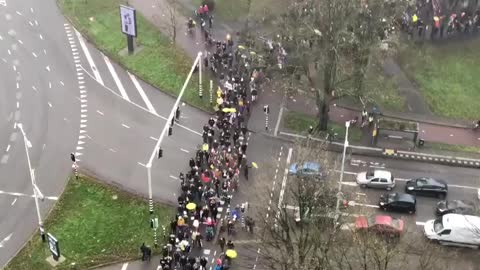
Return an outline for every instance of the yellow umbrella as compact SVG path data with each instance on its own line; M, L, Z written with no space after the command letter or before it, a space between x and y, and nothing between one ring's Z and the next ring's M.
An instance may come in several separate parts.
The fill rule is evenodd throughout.
M234 250L230 249L228 250L227 250L225 254L226 254L226 256L233 259L237 257L237 252Z
M434 21L439 21L441 19L437 16L434 16Z
M186 205L186 209L190 210L194 210L196 208L196 204L192 202L191 202Z
M254 168L258 168L258 166L256 162L252 162L252 165Z
M252 51L249 53L252 55L256 55L256 52Z
M242 45L238 45L238 48L242 50L243 50L246 48Z
M236 108L223 108L222 111L226 113L233 113L237 111Z

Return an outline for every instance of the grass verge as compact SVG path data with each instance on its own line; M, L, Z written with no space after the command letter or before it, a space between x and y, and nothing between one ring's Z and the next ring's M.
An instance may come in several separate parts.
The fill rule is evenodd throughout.
M439 115L457 119L466 119L477 120L480 116L478 107L480 92L480 64L478 66L480 39L474 39L460 42L448 42L445 44L432 46L428 43L424 45L413 45L405 46L400 52L398 56L399 63L408 76L416 82L422 91L431 109L434 113Z
M56 268L59 269L84 269L107 262L139 258L140 254L139 248L143 241L153 247L152 231L148 223L150 216L148 209L148 203L143 199L113 187L105 185L90 178L83 176L78 180L71 178L64 192L45 221L46 231L51 233L58 239L61 254L67 259ZM32 238L12 261L6 266L5 270L41 270L54 268L45 259L51 255L46 244L35 234ZM174 213L171 208L155 204L155 212L159 218L159 224L167 226Z
M302 134L304 134L308 132L310 126L316 127L317 123L317 119L315 117L305 114L297 112L291 111L287 111L284 115L283 121L283 125L287 130ZM360 129L355 127L353 128L349 128L349 141L354 142L360 142L362 137L362 133ZM339 125L330 121L329 126L334 132L338 134L338 138L344 138L345 130L345 126Z
M137 11L137 30L138 36L136 40L137 45L144 48L133 56L122 56L118 53L127 46L125 37L120 30L119 4L125 4L125 0L56 0L66 16L71 20L75 27L91 40L102 51L129 70L136 74L147 82L167 93L174 96L178 95L189 71L193 62L185 52L171 44L169 38L165 36ZM198 78L193 77L182 99L189 104L205 110L212 111L207 98L200 99L197 94ZM207 85L207 77L203 85Z

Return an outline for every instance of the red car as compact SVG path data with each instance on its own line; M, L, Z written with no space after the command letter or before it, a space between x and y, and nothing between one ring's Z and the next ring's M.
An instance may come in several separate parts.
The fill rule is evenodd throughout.
M355 228L359 231L371 231L379 234L397 237L401 235L404 229L404 222L402 219L394 218L390 216L386 215L378 215L374 216L369 216L371 217L361 216L357 217L355 223Z

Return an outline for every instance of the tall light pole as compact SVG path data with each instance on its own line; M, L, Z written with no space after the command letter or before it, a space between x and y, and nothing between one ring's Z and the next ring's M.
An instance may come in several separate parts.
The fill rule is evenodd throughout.
M161 144L167 131L169 127L173 126L175 115L181 99L187 86L190 79L197 65L199 65L199 80L201 81L201 68L202 64L201 62L202 56L202 52L199 52L196 58L180 92L176 100L168 117L164 127L161 132L158 140L155 146L152 151L150 158L146 165L147 171L148 185L149 205L149 209L150 215L153 215L153 201L152 178L151 171L153 160L157 154L159 159L162 155ZM154 239L156 245L156 235L156 229L154 232ZM199 92L199 96L201 97L201 92ZM200 91L201 89L201 83L200 84Z
M21 123L20 122L17 126L21 132L23 136L24 143L28 164L30 175L31 182L34 195L35 202L37 214L40 233L42 239L45 243L45 234L44 230L43 223L40 211L38 199L40 197L43 201L44 197L40 190L36 184L35 176L34 171L31 166L31 162L30 160L28 148L31 148L32 146L31 142L28 139Z
M346 150L349 144L348 139L348 132L350 124L350 121L346 121L345 124L346 129L344 145L343 150L342 161L341 166L340 179L338 183L338 189L336 205L335 216L334 225L336 226L340 213L339 209L340 205L340 202L342 198L342 194L341 190L343 181L344 169L346 154Z

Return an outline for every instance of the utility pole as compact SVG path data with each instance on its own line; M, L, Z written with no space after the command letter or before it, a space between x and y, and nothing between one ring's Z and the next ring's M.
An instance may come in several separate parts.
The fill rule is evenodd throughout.
M202 52L199 52L196 58L177 98L172 108L170 113L162 130L156 144L153 149L151 155L147 164L146 163L147 172L148 188L149 202L150 222L153 218L154 211L153 204L152 177L151 172L153 161L156 155L160 159L163 155L163 151L161 148L161 144L169 128L173 127L173 124L180 101L185 91L189 81L196 67L196 66L200 64L200 69L201 71L201 66ZM156 243L156 228L154 231L154 240Z
M343 182L344 169L346 153L346 150L349 144L348 139L348 132L350 124L350 120L345 122L346 131L344 145L342 159L341 169L340 176L340 180L338 183L338 190L337 197L335 214L334 225L336 229L336 227L340 214L339 208L340 206L340 202L343 196L341 190Z
M28 164L31 182L34 195L35 202L37 214L40 233L43 242L45 242L46 238L42 219L41 215L40 210L38 199L40 197L42 201L44 200L44 196L36 184L35 176L34 171L31 166L31 162L30 160L28 148L31 148L32 146L31 142L28 139L21 123L20 123L16 125L20 130L23 136L24 143Z

